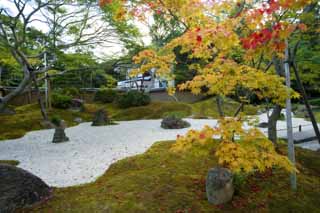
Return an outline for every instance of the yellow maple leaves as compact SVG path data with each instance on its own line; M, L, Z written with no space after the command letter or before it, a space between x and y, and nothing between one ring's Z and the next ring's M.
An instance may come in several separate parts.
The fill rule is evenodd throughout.
M176 142L171 149L174 152L185 152L193 146L199 146L209 143L219 143L214 154L218 159L219 164L230 169L236 173L241 172L248 173L256 171L260 171L262 172L269 168L278 167L283 169L289 172L297 169L290 163L290 162L286 156L281 155L276 152L272 142L267 139L257 128L251 128L248 130L243 129L243 123L240 119L232 118L224 118L219 120L219 124L218 127L211 127L207 126L203 129L199 131L191 130L184 136L178 136ZM213 137L221 139L219 140L213 140Z

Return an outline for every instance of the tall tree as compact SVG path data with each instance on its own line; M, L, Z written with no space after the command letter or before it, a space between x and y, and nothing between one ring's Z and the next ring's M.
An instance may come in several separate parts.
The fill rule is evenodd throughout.
M18 86L4 97L0 97L0 111L4 110L9 101L24 91L26 87L32 83L38 89L38 78L52 68L55 60L56 53L60 51L74 50L81 47L91 47L98 44L101 46L114 41L115 34L113 29L104 22L99 21L99 9L95 3L90 1L81 2L65 0L45 0L41 1L35 0L5 0L5 2L1 2L0 13L0 46L3 46L15 59L21 68L23 75L22 79ZM45 54L49 57L48 64L44 64L42 59ZM42 106L43 118L48 118ZM43 106L41 99L39 99L40 105ZM41 29L37 26L42 26Z

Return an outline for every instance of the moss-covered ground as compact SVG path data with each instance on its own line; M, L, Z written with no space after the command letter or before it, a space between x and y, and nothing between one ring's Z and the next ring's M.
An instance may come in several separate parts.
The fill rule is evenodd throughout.
M233 200L225 205L216 206L207 203L205 193L205 179L208 169L217 166L217 160L213 155L217 142L201 147L194 147L189 151L183 154L172 153L170 149L172 141L155 143L146 153L124 159L115 163L96 181L86 185L64 188L55 188L53 192L53 198L42 204L29 209L21 210L22 212L130 212L142 213L147 212L192 212L196 213L205 212L277 212L281 213L290 212L303 212L314 213L319 212L320 206L320 158L319 153L297 148L296 153L299 172L298 177L298 188L296 192L290 191L289 175L277 169L260 174L254 174L248 177L246 182L238 185ZM281 150L285 155L285 146L281 146Z
M57 109L48 110L49 117L58 117L66 121L68 126L72 126L78 124L73 120L78 117L79 117L86 121L91 121L93 117L93 113L103 107L114 121L121 120L156 119L163 118L164 115L169 112L178 112L184 116L199 115L203 117L208 117L217 118L218 116L216 104L213 97L208 99L192 104L176 102L155 102L146 106L134 107L126 109L120 109L114 104L85 104L85 112L77 112L69 110ZM42 118L38 104L32 104L14 108L16 111L15 115L0 116L0 122L1 126L0 131L0 140L19 138L28 132L33 130L37 130L47 128L42 124ZM229 100L227 100L224 106L227 115L232 115L236 110L239 104L239 103ZM257 110L257 107L251 106L246 106L243 111L248 114L255 114Z
M13 166L17 166L19 163L19 161L13 160L0 160L0 164L8 164Z

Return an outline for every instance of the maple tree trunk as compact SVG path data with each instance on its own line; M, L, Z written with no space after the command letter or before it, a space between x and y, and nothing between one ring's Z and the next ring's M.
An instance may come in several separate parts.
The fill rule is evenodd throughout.
M220 117L224 117L224 113L222 103L222 99L220 95L217 95L216 98L217 107Z
M273 142L274 145L277 146L277 121L280 117L281 110L281 106L279 105L275 105L273 109L272 113L269 118L268 121L268 139Z

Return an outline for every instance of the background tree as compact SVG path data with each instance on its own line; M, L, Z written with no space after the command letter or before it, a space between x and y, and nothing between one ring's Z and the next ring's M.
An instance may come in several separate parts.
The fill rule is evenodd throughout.
M105 22L98 22L99 18L97 5L87 0L85 4L81 2L77 3L72 3L75 1L61 0L29 1L7 0L0 9L0 46L4 48L11 53L19 65L23 74L23 78L17 87L10 93L0 99L0 111L4 110L9 101L23 92L25 88L33 82L34 87L38 89L38 78L52 68L57 52L62 51L70 50L81 47L90 47L97 44L102 45L110 42L115 35L113 29L108 26ZM35 23L42 23L45 27L44 32L40 31L35 28ZM43 117L47 119L41 99L39 94L39 102L41 106ZM45 53L49 59L47 66L41 61ZM15 9L10 9L9 6Z

